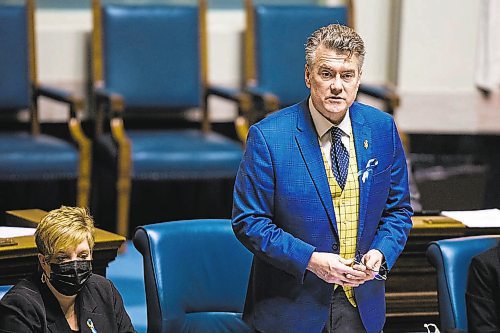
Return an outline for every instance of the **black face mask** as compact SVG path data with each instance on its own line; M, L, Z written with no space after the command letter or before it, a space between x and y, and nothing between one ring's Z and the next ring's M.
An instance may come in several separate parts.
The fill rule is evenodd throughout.
M92 264L91 260L75 260L59 264L50 262L51 272L49 280L53 287L60 293L67 296L72 296L77 294L82 288L92 274Z

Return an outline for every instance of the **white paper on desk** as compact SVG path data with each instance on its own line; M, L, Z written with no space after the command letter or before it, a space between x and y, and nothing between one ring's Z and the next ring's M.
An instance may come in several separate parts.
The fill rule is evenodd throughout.
M34 235L36 228L22 227L12 227L0 226L0 238L7 238L23 236L29 236Z
M495 209L478 210L468 211L442 211L440 214L459 221L468 227L500 227L500 210L495 208Z

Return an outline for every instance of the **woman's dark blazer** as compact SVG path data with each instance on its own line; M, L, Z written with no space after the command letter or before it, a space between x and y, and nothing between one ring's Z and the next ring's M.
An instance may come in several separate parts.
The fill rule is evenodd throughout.
M0 301L0 332L47 333L72 333L56 298L48 288L40 279L40 274L36 274L29 279L23 279L10 290ZM78 295L75 303L81 333L114 333L135 332L129 317L124 308L122 299L112 282L101 276L93 274ZM96 331L91 331L87 324L89 318L92 322Z
M500 247L496 247L474 257L469 268L469 272L466 296L468 327L469 333L487 333L500 332Z

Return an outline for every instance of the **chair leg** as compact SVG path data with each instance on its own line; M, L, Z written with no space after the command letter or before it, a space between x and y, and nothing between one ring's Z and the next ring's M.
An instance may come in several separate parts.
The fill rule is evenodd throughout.
M70 134L77 143L79 147L79 160L77 184L77 207L89 207L89 201L91 181L91 148L92 150L91 141L85 136L80 123L76 118L71 118L69 124Z
M121 118L116 118L111 121L112 134L118 145L118 170L116 187L117 191L117 233L126 237L128 236L129 228L129 209L130 205L131 183L131 146L130 141L127 137L123 126L123 122Z
M84 175L81 171L80 173L77 180L77 206L80 207L88 207L89 205L90 180L90 172ZM80 169L82 169L82 162L80 162Z
M79 175L77 181L77 205L80 207L88 207L90 200L89 201L91 182L91 144L89 139L85 138L85 142L80 147L81 152L79 164Z
M129 216L130 202L131 182L130 177L119 176L117 182L117 233L123 236L127 237L129 230Z

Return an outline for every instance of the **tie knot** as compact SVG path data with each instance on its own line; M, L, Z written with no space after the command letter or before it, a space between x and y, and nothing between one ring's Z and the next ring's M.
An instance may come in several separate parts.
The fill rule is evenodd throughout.
M334 126L331 128L331 132L332 140L333 142L337 141L341 141L341 140L343 133L343 131L338 127Z

